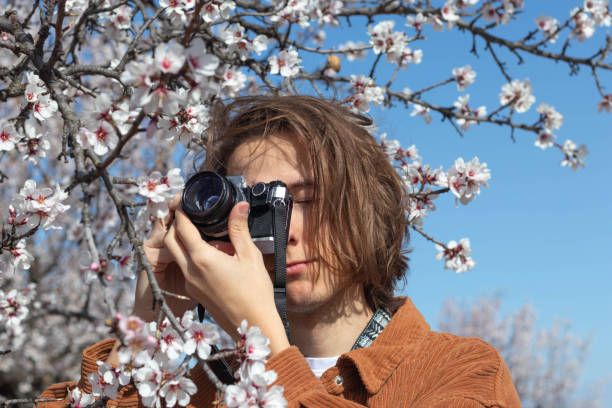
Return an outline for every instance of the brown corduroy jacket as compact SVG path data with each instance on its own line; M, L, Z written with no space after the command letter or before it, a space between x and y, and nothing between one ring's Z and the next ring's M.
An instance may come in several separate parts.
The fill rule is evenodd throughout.
M479 408L488 407L511 408L520 407L520 402L507 366L496 350L486 342L475 338L464 338L444 333L433 332L422 316L409 299L405 298L403 305L399 308L387 326L369 347L351 351L340 356L336 365L325 372L320 379L315 377L300 351L293 346L270 359L267 366L278 374L277 384L283 386L289 408L358 407L464 408ZM81 381L55 384L42 393L41 398L65 398L67 388L77 386L85 392L91 393L91 386L86 378L89 373L97 370L96 360L105 360L115 340L106 340L86 349L83 354ZM190 407L211 407L215 397L215 390L200 368L196 367L192 372L192 378L199 390L191 399ZM122 408L142 406L133 386L122 388L118 399L109 401L108 405ZM66 407L66 401L38 404L44 408Z

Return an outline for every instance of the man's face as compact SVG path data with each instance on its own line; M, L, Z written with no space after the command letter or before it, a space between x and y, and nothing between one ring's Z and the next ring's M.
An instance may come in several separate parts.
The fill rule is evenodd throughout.
M265 139L250 139L239 146L229 158L227 168L228 175L243 175L250 186L258 182L283 181L292 193L294 200L287 246L287 303L289 311L298 313L313 311L323 306L333 299L338 286L335 279L319 262L318 256L309 245L308 221L313 195L313 175L308 159L308 155L304 147L283 136L275 136ZM265 255L264 258L268 272L273 273L273 255ZM318 226L318 231L325 231L324 226ZM314 272L320 267L318 275Z

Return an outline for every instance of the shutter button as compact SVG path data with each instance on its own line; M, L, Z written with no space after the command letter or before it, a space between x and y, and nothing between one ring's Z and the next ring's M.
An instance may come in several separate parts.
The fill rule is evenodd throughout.
M343 384L343 380L342 376L338 375L336 377L335 375L334 381L336 385L341 385Z

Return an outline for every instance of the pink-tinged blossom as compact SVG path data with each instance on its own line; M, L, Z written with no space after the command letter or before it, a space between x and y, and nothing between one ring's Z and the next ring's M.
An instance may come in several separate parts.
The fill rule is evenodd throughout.
M77 386L71 390L69 388L67 391L67 397L69 401L69 408L85 408L92 404L95 400L93 395L82 392Z
M490 179L490 171L487 167L486 163L481 163L476 156L469 162L465 163L462 158L458 158L455 162L452 168L447 171L447 185L451 191L461 203L465 205L472 201L480 192L481 186L488 187L487 181Z
M24 94L25 98L28 103L35 103L43 94L47 92L44 83L39 76L32 72L27 72L26 77L27 85Z
M606 94L601 101L597 103L598 112L600 113L604 111L604 110L608 113L612 113L612 94Z
M348 100L349 103L352 110L358 112L368 112L370 108L370 102L379 105L384 101L384 90L382 87L374 86L374 80L364 75L351 75L351 91L353 94Z
M178 111L172 112L166 112L160 123L160 128L164 130L164 135L168 141L178 138L185 146L195 137L199 137L208 123L209 117L208 108L204 105L192 105L180 106Z
M59 216L67 211L71 206L61 203L68 198L68 194L63 191L58 184L55 191L49 188L37 188L35 180L28 179L24 184L24 186L12 202L12 205L18 214L18 220L27 219L26 223L31 229L41 225L45 230L62 228L54 224Z
M209 323L202 323L194 320L188 327L185 336L186 340L184 346L184 352L189 355L193 354L197 351L198 357L203 360L209 358L211 351L211 346L215 344L219 341L220 337L216 327Z
M543 103L538 106L537 110L540 114L540 118L543 122L546 129L553 130L559 129L562 125L564 116L559 113L554 109L556 108Z
M279 51L278 56L274 55L270 56L268 60L270 67L270 74L279 74L285 77L291 77L297 75L301 68L301 59L299 58L297 50L290 48L291 49Z
M185 61L185 51L182 45L173 41L166 44L161 44L156 47L154 57L155 65L158 70L164 73L176 74L182 67Z
M126 5L114 8L110 15L109 21L115 29L122 30L126 30L131 28L131 22L132 18L131 13L131 8Z
M518 113L523 113L527 111L535 101L535 97L532 93L532 86L530 81L528 78L522 81L515 79L511 82L502 86L502 91L499 95L500 100L500 104L505 105L507 104Z
M165 327L160 335L159 344L161 352L165 354L170 361L174 361L178 359L184 351L184 344L178 333L173 329L169 323L166 323Z
M542 31L547 38L550 43L554 43L557 39L558 35L557 31L559 27L559 23L557 19L543 15L535 19L538 29Z
M0 151L9 151L13 150L16 146L20 138L15 128L12 123L4 119L0 119Z
M161 403L159 393L163 375L158 363L154 360L150 360L148 364L133 371L133 378L142 402L145 407L160 407Z
M459 19L458 11L454 0L448 0L444 5L441 10L441 14L442 18L448 22L450 26Z
M387 140L387 134L383 133L380 137L380 144L383 148L387 156L391 162L396 161L402 161L404 162L408 160L420 162L422 158L418 155L418 151L415 145L411 145L409 148L405 149L401 147L399 141L395 140Z
M171 201L177 191L183 188L184 180L180 174L180 169L176 168L170 170L166 176L162 176L159 172L155 171L149 176L141 176L138 180L138 193L148 199L148 209L156 218L164 218L168 213L168 208L167 203Z
M467 66L455 68L451 71L457 84L457 88L460 92L464 90L470 85L474 82L476 76L476 72L472 69L470 65L465 65Z
M484 5L481 12L483 20L488 21L493 21L498 24L502 22L502 13L498 12L495 5L492 1L487 1Z
M92 149L97 156L102 156L117 146L119 140L113 127L108 122L98 122L97 127L92 130L85 127L81 127L77 136L77 142L85 148Z
M50 118L57 111L58 107L57 103L47 94L41 94L38 98L33 104L32 110L34 117L40 121L43 121Z
M612 16L610 15L609 4L609 0L584 0L584 10L592 15L594 22L597 26L608 26L612 25Z
M223 69L222 76L222 89L228 97L237 97L240 91L245 88L247 78L245 74L238 67L234 68L228 66Z
M423 191L419 192L413 197L412 196L409 202L408 218L410 223L420 225L422 225L423 218L427 217L428 213L435 210L436 208L433 200L437 198L438 194L429 194L433 191L429 185Z
M66 0L65 6L65 10L68 15L74 15L76 16L81 14L87 9L88 5L88 0Z
M225 19L229 18L230 12L235 9L235 2L231 0L214 0L205 3L201 10L200 14L204 21L208 23L220 19Z
M429 113L430 112L430 108L419 104L415 104L413 110L410 114L410 116L422 116L426 123L430 124L432 119Z
M9 252L12 257L12 267L16 270L29 270L34 259L34 257L27 251L25 243L25 239L22 239L16 244L14 249Z
M207 77L213 76L219 64L219 59L217 56L207 53L204 41L199 37L192 41L190 46L186 51L188 65L195 74Z
M29 315L29 309L27 306L31 301L35 294L34 289L34 285L33 287L23 290L11 289L6 295L0 288L0 322L2 326L12 330L18 328L23 320Z
M584 144L577 148L577 145L572 141L568 139L565 142L562 148L562 150L565 156L564 160L559 164L562 166L568 166L574 171L578 170L579 167L585 167L586 165L584 159L588 154L587 148Z
M258 56L267 48L268 40L266 36L262 35L257 35L254 39L250 39L247 37L245 29L239 24L234 24L223 27L220 31L220 36L228 47L227 52L232 53L236 52L239 56L241 60L246 60L254 51Z
M115 269L117 274L120 279L135 279L134 266L134 259L130 251L127 251L123 254L114 259L116 260Z
M39 134L34 120L27 120L24 124L25 136L18 142L17 146L19 151L24 154L23 159L37 165L39 159L46 157L46 153L51 147L50 143L46 138L48 134Z
M241 339L242 349L242 353L240 360L244 362L261 361L265 362L270 352L269 341L261 332L259 328L254 326L248 327L248 322L244 319L238 329Z
M168 381L162 386L159 392L160 396L165 399L165 407L173 407L178 404L180 406L187 406L190 400L190 396L196 393L197 388L191 379L181 376Z
M394 21L390 20L385 20L373 26L372 25L368 26L368 33L370 37L369 41L373 48L372 49L375 54L385 53L389 54L386 59L397 60L397 55L401 55L402 51L405 49L407 42L406 34L399 31L393 31L394 25Z
M554 146L554 139L556 139L556 136L548 129L544 129L539 132L539 133L537 138L534 144L535 146L540 148L540 149L544 150L550 147Z
M470 96L467 93L466 95L458 97L458 101L454 102L454 105L457 110L457 114L461 116L471 117L478 118L483 118L486 114L486 106L479 106L476 110L472 110L468 105ZM462 117L456 119L458 125L465 131L469 129L472 125L480 123L477 120L470 119L468 118Z
M426 17L420 12L416 15L416 17L411 16L407 16L406 19L406 26L414 28L417 32L421 32L424 28L425 24L429 22L428 21Z
M263 361L252 361L254 362L243 363L238 370L237 373L239 379L238 383L230 385L225 389L224 401L228 408L235 407L286 407L287 403L283 396L284 388L279 386L267 387L276 381L277 376L274 371L266 371L265 365Z
M174 24L187 23L188 19L186 10L187 6L184 0L159 0L159 6L165 8L164 12L171 20Z
M119 384L116 373L111 365L98 360L98 372L92 372L87 377L92 386L92 394L95 396L106 396L112 399L117 398Z
M452 239L446 246L446 248L436 243L436 249L440 252L436 255L436 259L441 260L443 259L445 263L445 269L453 270L457 273L463 273L474 268L475 263L469 255L471 255L470 241L466 238L462 238L458 243Z
M135 87L141 87L147 89L153 85L153 78L156 73L154 59L149 55L147 55L136 61L132 61L127 64L124 71L121 74L120 78L122 82L129 84Z
M145 326L145 322L137 316L124 316L118 312L116 316L117 322L117 326L120 332L121 336L123 336L126 342L132 338L140 334L143 330Z
M593 19L587 14L578 8L574 8L570 13L571 18L574 23L574 27L570 35L571 37L575 38L579 41L582 42L591 37L592 37L595 31L595 23Z

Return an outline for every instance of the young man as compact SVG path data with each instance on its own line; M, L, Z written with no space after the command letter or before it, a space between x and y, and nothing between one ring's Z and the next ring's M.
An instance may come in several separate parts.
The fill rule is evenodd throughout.
M408 198L404 184L368 130L371 121L331 102L306 96L244 97L226 106L218 105L213 112L205 168L226 175L243 175L249 184L282 180L295 196L287 247L287 305L291 336L290 345L274 303L272 281L273 259L260 253L251 239L247 225L248 203L240 202L233 208L228 222L231 245L218 242L206 243L175 201L171 207L174 216L156 224L144 247L163 289L188 296L195 302L170 301L176 315L200 302L230 335L244 318L270 339L271 356L267 368L275 370L290 407L520 407L509 371L497 351L483 341L433 332L408 298L393 298L396 282L404 276L407 259L402 249L407 244L408 228L406 213ZM134 313L149 321L154 319L146 274L141 274L137 288ZM215 391L198 367L192 375L200 391L191 399L194 406L210 406ZM113 360L111 340L92 347L84 353L84 379L96 359ZM128 390L116 401L119 406L135 405L137 396ZM360 336L367 325L370 329L366 336Z

